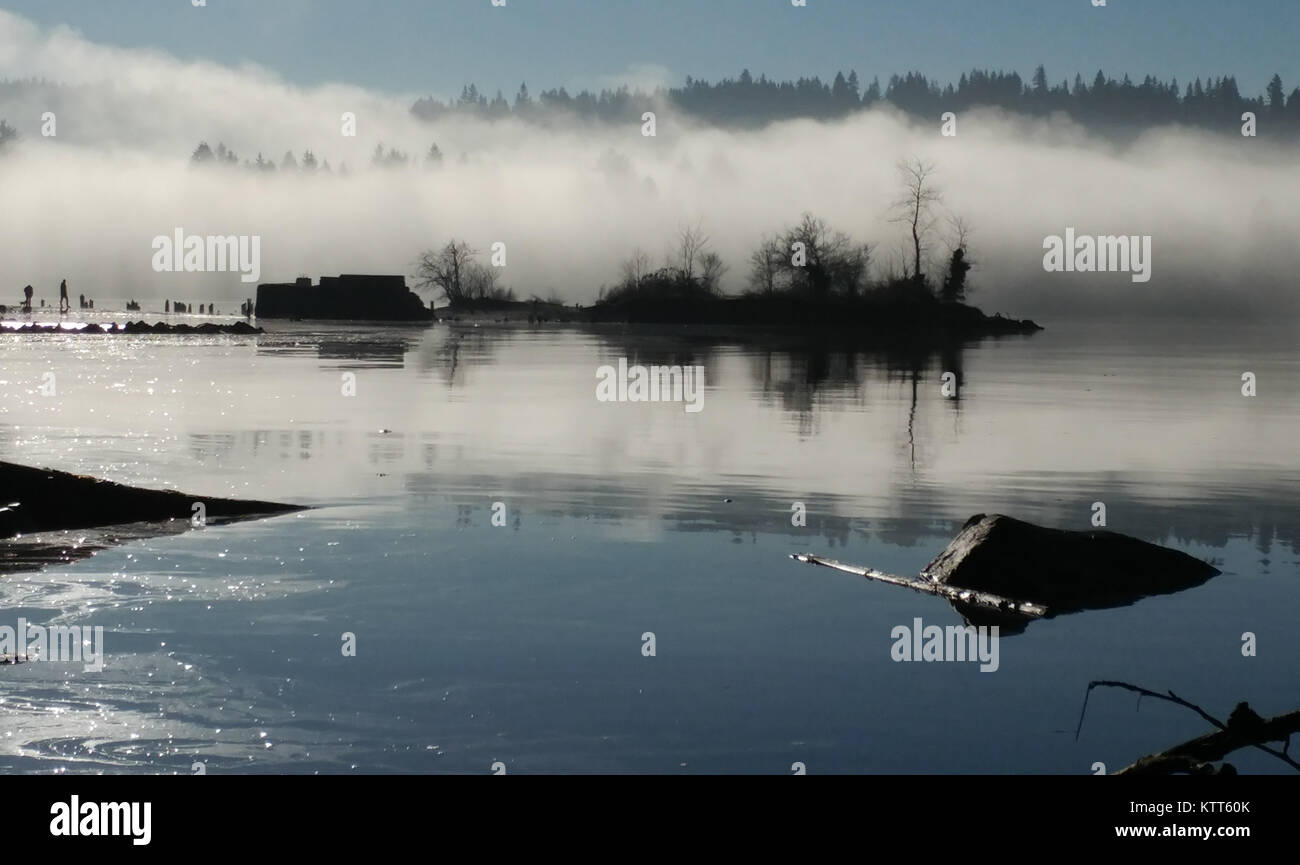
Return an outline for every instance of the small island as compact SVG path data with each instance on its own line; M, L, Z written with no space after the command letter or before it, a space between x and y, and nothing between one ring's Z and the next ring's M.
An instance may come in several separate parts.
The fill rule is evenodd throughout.
M440 306L433 311L439 322L609 323L729 326L758 329L814 329L843 335L849 332L886 340L968 339L1034 333L1044 328L1032 320L990 315L966 303L942 303L919 292L901 291L842 298L803 299L789 296L714 296L684 297L650 291L604 299L589 308L545 300L479 299Z
M970 227L962 217L948 213L946 238L937 228L941 196L933 183L934 165L915 158L898 163L902 194L890 209L890 221L900 226L908 244L906 255L878 267L873 245L860 242L807 211L797 222L762 238L746 259L745 291L728 295L721 282L729 267L711 245L702 223L680 229L662 265L655 268L649 255L638 247L620 263L620 278L611 286L601 286L593 306L567 305L555 297L518 301L512 289L498 284L504 268L483 263L469 243L455 239L420 255L415 288L433 293L444 303L433 310L439 321L471 320L696 325L816 329L883 340L933 342L1036 332L1042 328L1032 321L987 314L966 302L970 289L968 277L975 265L970 256Z
M454 238L419 255L414 288L436 299L428 306L401 275L356 275L321 278L317 286L304 276L291 283L268 283L257 286L257 317L394 322L455 321L537 323L696 325L751 328L814 329L880 340L934 342L1037 332L1043 328L1032 321L987 314L966 302L971 269L968 223L949 213L946 239L936 227L940 195L932 183L935 166L914 158L898 164L904 195L892 205L891 222L901 225L909 247L906 254L880 267L875 260L875 249L807 212L794 224L762 238L747 258L746 289L735 295L723 290L723 277L730 269L712 245L701 221L681 229L662 265L655 268L648 253L638 248L622 261L617 282L599 287L594 305L567 304L556 296L519 300L512 289L501 284L505 258L495 243L490 263L465 241Z

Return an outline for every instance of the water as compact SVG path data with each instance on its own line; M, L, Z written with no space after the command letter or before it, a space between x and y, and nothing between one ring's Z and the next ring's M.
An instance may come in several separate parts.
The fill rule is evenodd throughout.
M1266 716L1300 707L1296 673L1300 514L1300 379L1293 327L1048 323L1048 331L926 355L813 350L796 338L754 340L681 328L349 327L265 322L274 332L255 338L0 336L0 458L194 493L285 500L315 506L300 514L127 542L73 564L0 577L1 622L103 625L107 661L101 673L67 662L0 667L0 770L27 772L245 772L490 772L659 772L847 772L1090 772L1097 761L1112 769L1207 731L1190 711L1116 691L1095 691L1078 741L1074 733L1088 681L1115 678L1187 698L1222 718L1242 699ZM895 625L959 623L944 602L787 559L807 550L905 575L917 572L973 512L1001 512L1061 528L1089 528L1093 502L1105 502L1109 527L1213 560L1224 575L1180 594L1040 622L1001 640L999 670L982 674L973 663L895 663L889 655ZM700 413L673 403L597 403L596 367L619 360L703 364L707 387ZM1258 751L1231 758L1242 771L1292 771ZM956 400L940 393L945 370L960 376ZM1258 397L1241 395L1244 371L1256 373ZM792 503L807 506L807 527L791 526ZM1245 631L1257 635L1258 656L1242 657ZM505 504L505 527L492 526L493 502ZM343 656L344 633L356 635L356 657ZM645 633L654 634L655 656L642 655ZM40 393L53 371L55 395Z

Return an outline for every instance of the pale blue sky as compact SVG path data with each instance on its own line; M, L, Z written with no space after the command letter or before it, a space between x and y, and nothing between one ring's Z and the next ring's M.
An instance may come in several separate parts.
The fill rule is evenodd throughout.
M454 94L471 81L492 94L498 87L511 97L525 79L533 91L563 84L572 90L609 84L632 70L635 78L653 79L655 69L676 85L688 74L712 80L747 68L780 79L856 68L864 81L915 68L947 82L971 66L1016 69L1026 76L1042 61L1054 83L1075 72L1175 76L1183 83L1193 77L1235 73L1245 94L1260 93L1273 72L1281 73L1289 89L1300 81L1300 1L1288 0L1112 0L1102 9L1085 0L809 0L806 8L793 8L788 0L508 0L505 8L492 8L490 0L213 0L197 9L187 0L2 0L0 6L44 25L67 24L94 41L130 47L157 47L183 58L206 58L228 63L251 61L275 69L288 80L304 84L344 81L387 91Z

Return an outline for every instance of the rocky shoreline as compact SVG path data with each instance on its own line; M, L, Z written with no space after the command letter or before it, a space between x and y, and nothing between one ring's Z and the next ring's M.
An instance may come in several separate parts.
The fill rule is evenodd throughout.
M142 489L92 477L45 468L35 468L0 461L0 540L33 533L143 522L183 520L186 526L286 513L305 509L300 506L276 502L232 499L188 494L179 491Z
M89 323L79 328L65 328L60 325L27 324L14 328L0 328L0 333L37 334L105 335L171 334L196 335L213 335L218 334L251 335L264 333L264 329L241 321L230 324L205 323L196 325L182 323L170 324L160 321L152 324L142 321L128 322L120 326L115 323L104 326L97 323Z

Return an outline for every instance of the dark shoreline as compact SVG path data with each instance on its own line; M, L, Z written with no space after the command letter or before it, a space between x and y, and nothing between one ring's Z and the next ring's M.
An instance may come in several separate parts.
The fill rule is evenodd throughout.
M685 303L651 300L637 300L580 307L537 301L483 301L435 308L437 322L549 323L627 325L704 326L733 329L738 333L777 333L820 332L882 339L893 342L962 340L996 336L1032 334L1043 329L1037 322L987 314L969 304L928 302L898 304L861 299L834 298L812 303L801 299L781 296L722 297Z
M203 514L204 524L286 513L306 509L301 506L275 502L210 497L169 490L156 490L137 488L102 479L45 468L36 468L0 461L0 542L26 534L142 522L182 520L189 524L197 512Z

